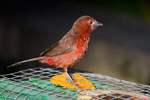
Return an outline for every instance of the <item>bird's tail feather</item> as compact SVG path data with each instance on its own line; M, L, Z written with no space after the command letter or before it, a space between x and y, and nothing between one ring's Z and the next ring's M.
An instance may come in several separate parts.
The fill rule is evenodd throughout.
M28 62L35 61L43 59L43 57L36 57L38 58L33 58L21 61L8 66L7 67L7 68L10 67L16 66L21 64L24 63Z

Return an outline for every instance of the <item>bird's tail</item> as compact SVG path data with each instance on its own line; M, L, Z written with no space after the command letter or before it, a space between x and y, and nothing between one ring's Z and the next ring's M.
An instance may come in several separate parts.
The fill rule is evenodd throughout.
M38 58L33 58L21 61L8 66L7 67L7 68L10 67L16 66L21 64L24 63L33 61L42 60L44 58L42 57L36 57Z

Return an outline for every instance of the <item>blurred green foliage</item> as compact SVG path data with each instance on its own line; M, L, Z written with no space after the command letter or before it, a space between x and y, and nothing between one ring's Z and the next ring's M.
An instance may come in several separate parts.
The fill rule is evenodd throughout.
M130 14L145 18L146 20L150 21L150 0L96 0L94 1L88 0L85 2L81 2L84 3L92 5L96 7L103 8L110 10L116 11L118 12Z

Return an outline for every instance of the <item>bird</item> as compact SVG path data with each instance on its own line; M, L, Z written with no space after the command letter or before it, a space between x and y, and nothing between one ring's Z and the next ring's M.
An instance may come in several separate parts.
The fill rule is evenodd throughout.
M69 66L71 67L81 59L86 52L88 48L88 44L90 40L90 36L92 31L98 27L101 26L103 26L103 24L97 21L93 18L87 15L86 15L79 17L74 23L71 29L56 43L47 49L43 52L41 53L39 57L33 58L18 62L8 66L6 67L10 67L19 65L23 63L34 61L40 60L39 61L39 62L50 65L50 66L53 65L57 68L63 68L64 71L67 75L72 83L77 86L74 82L74 78L72 76L68 71L67 69Z

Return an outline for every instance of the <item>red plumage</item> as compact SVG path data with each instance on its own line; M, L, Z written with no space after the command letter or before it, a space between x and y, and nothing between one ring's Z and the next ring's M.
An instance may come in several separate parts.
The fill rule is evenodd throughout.
M86 37L85 35L84 38L82 38L83 34L81 36L80 34L78 38L77 36L77 41L76 45L72 51L68 53L63 54L56 56L49 57L45 57L39 62L51 65L54 65L59 68L63 68L65 72L67 71L67 67L70 66L72 67L76 62L80 60L87 50L88 46L89 38L89 33L88 35L86 34L85 33Z
M67 71L67 67L69 66L73 66L76 62L80 60L87 50L88 46L88 43L90 39L90 33L98 26L103 25L99 23L98 23L92 18L88 16L82 16L75 22L71 30L55 45L48 49L44 52L43 51L42 56L47 56L49 57L45 57L39 62L51 65L55 65L54 66L59 68L63 68L65 72ZM50 56L51 53L50 53L52 49L55 49L53 53L57 55L53 56ZM56 53L58 51L59 49L60 54L57 54ZM94 28L93 25L96 25ZM65 50L65 54L64 52Z

